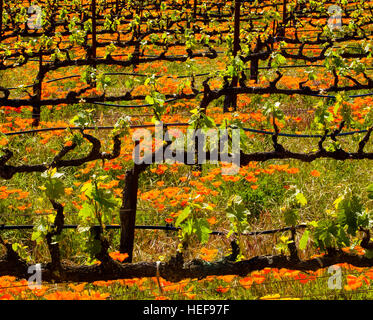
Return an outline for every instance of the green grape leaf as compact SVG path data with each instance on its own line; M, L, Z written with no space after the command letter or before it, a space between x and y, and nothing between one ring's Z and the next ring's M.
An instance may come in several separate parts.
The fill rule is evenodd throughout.
M196 234L200 242L203 244L207 243L210 235L211 231L209 227L209 223L204 219L198 219L195 224Z
M188 218L191 213L191 209L189 206L185 208L177 218L176 222L175 223L175 227L179 227L182 222L186 219Z
M299 242L299 249L304 250L306 248L310 234L310 231L309 230L305 230Z

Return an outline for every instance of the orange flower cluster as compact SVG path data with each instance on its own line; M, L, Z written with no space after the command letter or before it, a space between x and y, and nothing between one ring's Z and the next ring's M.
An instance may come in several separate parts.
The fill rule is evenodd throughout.
M364 282L369 286L370 285L370 281L363 275L357 276L351 275L347 275L346 280L347 278L347 285L344 286L344 289L348 291L355 290L359 288L363 285L363 281Z
M217 255L218 254L218 250L216 249L208 249L204 247L204 248L201 249L201 253L203 253L200 255L201 259L205 260L206 261L213 261Z
M15 198L18 200L20 200L28 198L30 193L26 191L24 191L20 189L9 189L5 186L0 186L0 199L6 199L11 195L18 193L18 197Z
M111 252L110 254L109 252L109 256L114 260L117 260L121 262L122 262L126 259L127 259L129 255L126 253L122 254L119 252Z
M50 300L105 300L111 295L108 293L101 293L97 291L89 290L84 290L83 292L61 291L57 291L53 293L45 295L45 299Z

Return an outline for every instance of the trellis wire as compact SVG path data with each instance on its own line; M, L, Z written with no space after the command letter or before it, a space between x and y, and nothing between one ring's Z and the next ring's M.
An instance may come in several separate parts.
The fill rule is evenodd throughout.
M9 136L38 133L54 131L75 130L110 130L114 129L114 126L99 126L95 127L84 127L86 128L78 127L66 127L46 128L30 130L14 132L8 132L2 134ZM311 134L313 135L305 134L299 134L283 133L279 132L278 136L293 138L321 138L325 135L317 134ZM249 132L259 134L274 135L276 132L249 128L243 128L243 130ZM359 130L339 133L333 136L347 136L357 134L365 133L369 130ZM163 126L168 127L185 126L189 126L189 123L164 123ZM152 128L154 127L153 123L148 125L131 125L130 127L131 129L142 128ZM327 137L331 137L332 133L325 136Z
M154 77L158 78L179 79L199 77L210 75L210 73L199 73L201 74L181 75L159 75L155 74ZM141 77L149 77L154 76L150 74L146 74L131 72L109 72L107 73L103 73L103 75L108 76L124 75L128 76ZM322 65L310 65L304 64L306 65L290 65L278 66L277 68L283 69L300 68L312 67L323 68L326 66ZM80 74L67 76L44 81L44 83L51 83L59 81L64 80L75 78L81 78ZM27 85L23 85L16 87L3 88L5 90L15 90L33 87L35 84L31 84ZM274 69L274 67L268 66L258 67L258 69L267 70ZM366 70L373 70L373 68L366 68ZM249 70L249 68L245 68L245 70ZM323 96L326 97L332 97L330 96ZM39 61L38 59L34 61ZM355 97L354 95L350 97ZM371 95L373 94L368 94Z
M292 227L287 227L276 229L257 231L242 233L243 236L252 236L272 234L282 232L289 231L293 229L302 229L307 228L307 224L302 224ZM177 228L171 225L161 226L153 226L137 225L134 229L145 230L153 230L174 231L178 231L182 228ZM30 230L34 228L34 225L10 225L0 224L0 231L8 230ZM229 232L217 231L212 231L210 235L226 236ZM104 229L111 230L115 230L120 229L120 225L106 225ZM66 224L61 227L64 229L77 229L80 225L72 225ZM92 228L98 228L101 226L97 225L96 226L92 226Z

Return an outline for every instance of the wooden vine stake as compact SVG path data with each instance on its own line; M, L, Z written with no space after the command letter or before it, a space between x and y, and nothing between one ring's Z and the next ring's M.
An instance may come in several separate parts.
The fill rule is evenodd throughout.
M138 188L138 182L140 173L145 169L134 163L134 167L131 169L126 171L125 184L122 194L122 205L119 212L120 216L121 233L120 236L120 253L127 253L128 255L126 262L132 263L133 255L134 242L135 232L135 227L137 206ZM139 148L139 141L135 141L135 148Z
M42 91L43 71L43 55L44 54L40 53L39 58L39 71L37 77L37 81L34 86L33 89L36 100L37 101L33 104L33 108L32 115L33 121L32 126L36 127L39 126L40 120L41 106L40 104L42 96Z
M234 19L234 34L233 53L233 57L236 57L238 52L240 49L240 18L241 0L235 0ZM237 95L227 95L225 98L223 111L228 113L230 107L235 111L237 107ZM231 86L233 87L237 87L238 83L238 78L239 77L235 76L232 79Z
M125 185L122 196L122 206L120 209L121 235L120 238L120 253L127 253L129 258L125 261L131 263L133 258L133 254L135 231L136 210L137 204L138 182L139 176L136 167L126 172Z
M255 81L256 84L258 82L259 70L259 59L257 58L253 58L250 63L250 79ZM259 52L261 48L262 44L261 43L260 36L258 36L256 45L255 52Z

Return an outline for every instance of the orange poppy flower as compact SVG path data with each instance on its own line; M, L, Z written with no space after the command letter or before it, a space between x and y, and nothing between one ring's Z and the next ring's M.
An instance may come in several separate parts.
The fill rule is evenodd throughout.
M223 294L227 292L228 290L229 292L229 288L225 288L220 285L217 289L216 287L216 291L219 293Z
M315 170L313 170L309 173L314 177L319 177L321 175L319 171Z

